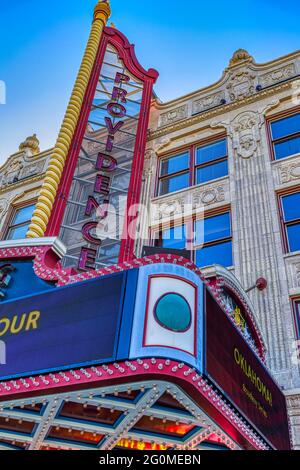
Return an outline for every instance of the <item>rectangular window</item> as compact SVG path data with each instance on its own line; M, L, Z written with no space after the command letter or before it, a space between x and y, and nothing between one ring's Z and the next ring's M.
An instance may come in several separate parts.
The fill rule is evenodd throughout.
M205 183L228 175L228 162L227 139L222 139L211 143L197 147L193 146L185 152L161 159L159 167L159 177L157 195L160 196L176 191L184 189L192 185Z
M13 240L26 238L26 234L28 230L33 212L35 208L35 203L30 205L26 206L16 209L15 210L12 217L8 228L6 233L5 240Z
M300 114L296 114L285 118L275 121L271 123L271 129L272 141L274 152L274 158L277 160L293 155L300 153Z
M186 227L185 225L181 225L179 226L175 226L171 228L164 230L160 233L160 236L157 245L164 248L175 249L185 249L186 247L186 232L185 234Z
M298 299L294 301L295 317L296 326L297 330L297 337L300 338L300 299Z
M228 175L228 166L227 143L226 139L207 145L203 146L197 148L196 153L196 170L195 180L196 184L200 184Z
M160 173L159 182L158 195L162 195L183 189L189 186L189 152L177 155L167 158L161 160L160 165Z
M195 250L196 255L195 258L197 266L201 267L208 266L215 264L219 264L226 267L230 267L233 263L232 246L232 240L231 219L230 212L225 213L206 218L195 222Z
M174 227L161 231L157 243L158 246L171 249L185 249L188 241L188 249L192 251L195 264L200 267L209 266L215 264L219 264L226 267L233 266L232 241L231 218L230 211L199 220L190 221L194 226L195 233L193 243L189 242L190 237L187 234L189 233L188 224Z
M287 243L287 251L290 252L300 251L300 192L294 193L281 197L282 210L283 214L283 223L285 232L285 236Z

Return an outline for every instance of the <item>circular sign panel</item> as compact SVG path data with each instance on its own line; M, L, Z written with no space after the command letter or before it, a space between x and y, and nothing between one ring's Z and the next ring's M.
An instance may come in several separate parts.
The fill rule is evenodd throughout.
M188 303L184 297L178 294L174 293L167 293L160 298L157 302L154 309L154 313L157 321L162 327L175 332L184 332L188 330L191 324L192 320L192 316L190 307Z

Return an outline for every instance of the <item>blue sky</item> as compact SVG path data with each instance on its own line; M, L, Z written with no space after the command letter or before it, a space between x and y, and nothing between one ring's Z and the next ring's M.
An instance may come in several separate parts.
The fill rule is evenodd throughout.
M155 67L161 74L155 89L161 100L166 101L207 85L219 79L233 52L240 47L245 48L254 56L257 62L264 62L296 50L300 48L300 2L295 0L282 1L274 0L250 0L225 2L193 0L188 1L176 0L111 0L113 22L135 44L138 58L144 67ZM0 19L0 80L5 81L7 89L7 105L0 105L0 164L10 154L16 151L20 142L35 131L41 142L41 148L45 149L54 145L79 66L89 33L93 10L96 0L15 0L11 2L1 2Z

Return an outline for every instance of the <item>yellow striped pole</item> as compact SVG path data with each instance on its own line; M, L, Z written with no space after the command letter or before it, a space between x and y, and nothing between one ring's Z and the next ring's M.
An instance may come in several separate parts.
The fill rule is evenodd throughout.
M27 235L28 238L36 238L44 236L54 203L60 181L70 146L78 121L85 94L95 61L103 30L106 25L111 13L109 0L99 1L94 10L94 18L89 39L87 45L80 68L74 87L58 137L55 147L48 166L44 180L31 221Z

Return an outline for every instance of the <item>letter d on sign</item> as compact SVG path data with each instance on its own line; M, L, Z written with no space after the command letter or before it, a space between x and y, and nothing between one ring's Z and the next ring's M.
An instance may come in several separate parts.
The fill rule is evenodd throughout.
M6 363L6 344L2 341L0 341L0 365L5 365Z

